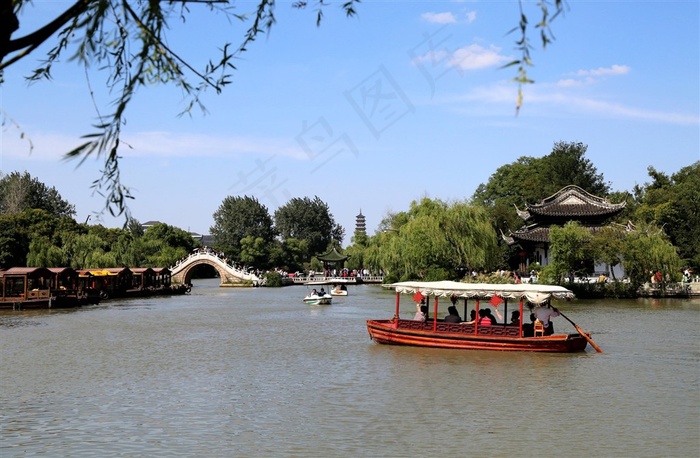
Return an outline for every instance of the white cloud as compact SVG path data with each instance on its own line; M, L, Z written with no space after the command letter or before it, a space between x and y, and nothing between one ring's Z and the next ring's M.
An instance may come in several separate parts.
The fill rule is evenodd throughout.
M228 157L235 155L251 154L284 156L299 159L308 159L308 155L292 139L288 140L234 136L230 137L222 136L158 131L156 132L144 132L128 133L122 134L120 154L126 157L201 157ZM77 135L49 132L29 133L23 138L10 132L3 132L3 157L57 162L63 158L64 154L85 141ZM29 140L33 146L31 150Z
M476 44L472 44L458 49L453 52L449 60L450 66L463 70L474 70L492 67L500 65L509 59L505 56L500 54L500 48L493 46L486 48Z
M461 21L453 13L449 12L435 13L431 12L421 14L421 18L427 22L431 23L442 24L454 24ZM464 15L464 22L471 24L476 20L477 11L467 11Z
M528 105L533 107L542 106L554 107L563 111L576 113L582 116L589 116L626 119L681 125L700 125L700 118L695 114L689 114L660 111L628 106L623 104L609 102L592 97L580 96L573 96L563 89L557 90L555 86L539 83L534 85L527 86L524 98L524 109L528 110ZM502 82L497 84L476 88L461 97L451 100L478 102L489 104L515 104L517 87L511 82ZM556 112L549 108L547 110L550 115Z
M564 87L568 87L588 85L597 83L601 79L607 77L624 75L628 74L631 70L630 66L616 64L609 67L601 67L594 69L584 69L568 74L574 77L563 79L557 82L557 85Z
M568 79L563 79L558 81L556 84L561 87L575 87L582 86L583 84L584 83L580 80L575 79L571 78L566 78Z
M435 13L430 12L424 13L421 16L425 21L430 23L445 24L450 24L458 22L455 17L452 13L447 12L439 13Z
M474 44L453 50L443 49L429 51L413 59L413 64L420 65L427 63L434 67L439 66L444 66L451 69L455 69L460 72L467 71L484 69L501 65L508 60L508 57L500 54L500 48L494 46L486 47Z
M571 97L561 93L557 94L556 93L549 96L542 96L532 99L567 107L567 109L599 116L649 121L680 125L696 125L700 124L700 118L696 115L690 115L679 113L665 112L634 107L626 106L622 104L608 102L588 97Z
M584 70L580 70L574 73L578 76L588 76L597 77L606 76L623 75L628 74L631 70L630 66L623 65L619 65L615 64L610 67L604 68L605 67L600 67L596 69Z

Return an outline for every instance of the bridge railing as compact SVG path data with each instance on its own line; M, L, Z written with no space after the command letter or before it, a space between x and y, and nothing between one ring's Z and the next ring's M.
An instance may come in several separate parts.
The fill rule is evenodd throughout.
M314 275L312 276L296 276L290 277L295 284L304 284L308 282L344 283L354 284L355 283L359 284L366 283L382 283L384 277L380 275L371 275L352 277L322 276Z

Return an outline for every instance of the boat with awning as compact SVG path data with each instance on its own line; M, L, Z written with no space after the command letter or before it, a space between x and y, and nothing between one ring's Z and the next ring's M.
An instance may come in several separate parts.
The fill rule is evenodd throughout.
M573 324L578 333L555 333L547 336L544 332L527 333L529 324L523 324L524 312L540 307L551 307L552 301L572 301L575 297L571 291L561 286L536 284L492 284L445 281L427 282L409 281L385 285L395 291L395 314L391 319L367 320L367 328L371 338L378 344L403 345L425 347L484 350L554 352L575 352L584 351L588 342L599 352L599 347L592 342L589 334L584 332L560 312L557 313ZM454 307L463 302L464 317L468 317L467 310L470 300L477 314L483 308L503 306L503 315L507 320L509 302L512 310L518 310L520 318L516 324L500 323L480 326L478 318L475 322L449 322L439 317L441 310L440 299L450 301ZM424 321L399 317L401 296L409 295L412 302L430 304L432 298L432 310Z

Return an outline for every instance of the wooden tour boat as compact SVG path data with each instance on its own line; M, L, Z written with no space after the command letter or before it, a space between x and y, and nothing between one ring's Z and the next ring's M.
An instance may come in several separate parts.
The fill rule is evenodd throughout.
M60 308L75 307L87 304L99 302L99 297L92 298L81 288L80 281L77 271L68 267L53 268L33 267L13 267L6 269L0 269L0 308L19 310L33 308Z
M602 352L590 337L560 311L558 315L563 317L575 327L578 333L529 336L525 337L523 319L519 320L519 325L499 324L487 326L475 324L446 322L438 317L438 298L446 298L456 304L461 298L464 302L464 316L467 316L467 301L473 298L475 310L479 312L480 300L488 301L483 305L497 306L503 303L503 316L508 318L508 300L517 300L521 319L524 315L523 311L529 306L547 305L552 299L563 300L572 300L575 294L560 286L532 284L473 284L450 281L426 282L396 282L385 287L395 289L395 314L393 318L381 320L367 320L367 326L371 339L380 344L402 345L441 348L485 350L549 352L563 353L584 351L588 342L597 351ZM414 302L420 302L423 298L428 305L430 296L434 298L432 315L423 322L399 317L400 298L402 294L411 294Z

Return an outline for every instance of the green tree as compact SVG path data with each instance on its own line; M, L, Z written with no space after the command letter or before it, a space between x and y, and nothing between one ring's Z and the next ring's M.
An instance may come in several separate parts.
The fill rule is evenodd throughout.
M108 244L94 233L90 233L82 235L75 235L67 239L63 248L66 258L70 263L70 267L77 269L92 269L113 267L117 267L117 262L113 255L108 253Z
M245 236L241 241L241 249L239 257L240 262L262 268L272 267L269 264L269 253L270 243L261 237Z
M513 163L499 167L486 183L479 184L471 200L487 208L495 228L506 233L522 225L522 221L513 210L515 206L523 209L527 203L532 204L552 195L567 185L576 185L594 195L606 196L610 188L604 181L603 175L599 173L590 160L584 157L588 147L581 143L556 142L551 153L540 158L522 156Z
M166 267L171 266L191 252L196 243L189 233L176 227L163 223L159 223L148 228L142 236L138 237L130 230L120 230L116 241L110 243L110 252L116 261L118 265L130 267Z
M188 232L173 226L164 223L160 223L152 226L147 229L142 237L146 240L157 240L161 242L165 245L177 249L181 249L186 254L192 251L197 243Z
M668 236L671 243L676 246L682 259L697 270L700 269L700 216L700 161L683 168L671 176L657 171L652 167L647 168L652 181L642 186L636 185L633 191L638 204L634 212L634 221L649 224L654 223L662 228Z
M104 247L106 251L111 251L111 247L115 245L120 239L124 235L125 231L119 228L108 228L104 226L100 225L92 225L88 227L88 234L93 235L98 239L101 240ZM109 267L115 267L114 265Z
M126 230L130 232L134 237L140 237L144 235L145 231L143 226L136 218L128 217L125 226Z
M271 249L270 260L270 265L279 267L289 272L303 271L307 270L304 263L308 260L309 249L307 240L301 240L294 238L289 238L282 241L275 241Z
M542 167L539 174L540 182L546 197L555 193L560 189L568 185L575 185L594 195L606 196L610 190L609 184L605 183L603 175L599 173L591 161L585 157L588 146L580 142L560 142L555 143L552 152L543 158L538 165Z
M592 234L592 238L590 242L590 249L592 254L595 259L608 265L613 279L615 279L614 271L614 267L621 263L621 256L623 252L626 232L624 227L617 225L608 225L603 227L598 231Z
M161 244L154 252L153 254L148 257L145 263L140 265L142 267L168 267L174 265L180 259L181 259L189 253L181 247L175 247L164 244Z
M293 198L274 212L274 222L276 230L281 236L283 241L290 239L304 240L307 244L309 251L304 260L309 260L311 256L325 252L327 248L332 241L342 242L344 235L344 230L340 225L336 224L333 216L330 212L328 205L316 195L313 200L307 197L301 198Z
M110 245L110 250L113 254L118 266L137 267L147 267L146 260L146 256L138 249L141 245L142 238L138 237L135 237L131 231L125 230L114 243Z
M75 215L75 207L63 199L54 187L48 187L36 178L32 178L28 172L21 174L17 172L13 172L0 178L0 213L4 214L13 213L20 213L28 209L37 209L44 210L51 215L57 217L71 217Z
M46 237L37 237L30 242L29 251L27 257L27 265L34 267L47 267L64 266L66 265L65 254L61 248L55 245Z
M29 250L30 238L19 222L21 216L17 214L4 215L0 214L0 267L4 268L26 266L27 254Z
M561 282L566 274L580 269L585 266L586 262L592 259L592 254L590 244L592 236L590 231L575 221L569 221L563 227L555 226L550 227L550 250L552 258L551 267L553 275Z
M49 258L47 250L61 249L65 239L73 234L83 233L87 231L84 226L77 223L70 217L56 217L44 210L38 209L27 209L19 213L13 213L4 215L0 214L0 266L7 267L33 265L27 264L41 261L42 265L48 259L54 259L54 254ZM41 238L41 242L36 245L32 258L28 259L32 242ZM51 266L67 265L64 263Z
M275 234L272 219L267 208L254 197L245 196L241 197L235 196L227 196L213 215L214 224L210 229L210 233L214 238L216 246L232 258L238 260L241 252L241 240L247 237L260 238L266 243L271 243Z
M676 248L671 244L663 230L652 224L641 223L636 230L629 232L625 238L623 253L623 265L627 274L634 285L640 285L648 281L651 275L657 271L661 272L664 280L668 274L674 282L680 275L681 261Z
M350 271L355 270L360 271L367 266L365 260L365 253L367 250L369 245L370 237L363 235L361 243L355 243L345 248L344 253L345 255L349 256L345 265Z
M369 246L363 252L366 267L383 271L388 281L415 279L435 280L449 278L460 278L464 272L473 268L489 268L494 265L497 249L497 237L483 208L469 205L464 202L447 203L423 197L422 201L412 201L409 211L404 214L389 215L385 220L391 221L390 228L371 237Z
M155 238L149 238L141 237L130 240L124 240L125 246L121 245L122 238L118 246L118 251L115 252L115 256L119 261L121 265L136 267L161 267L175 264L169 262L165 264L160 264L159 259L160 252L169 247L161 241Z

